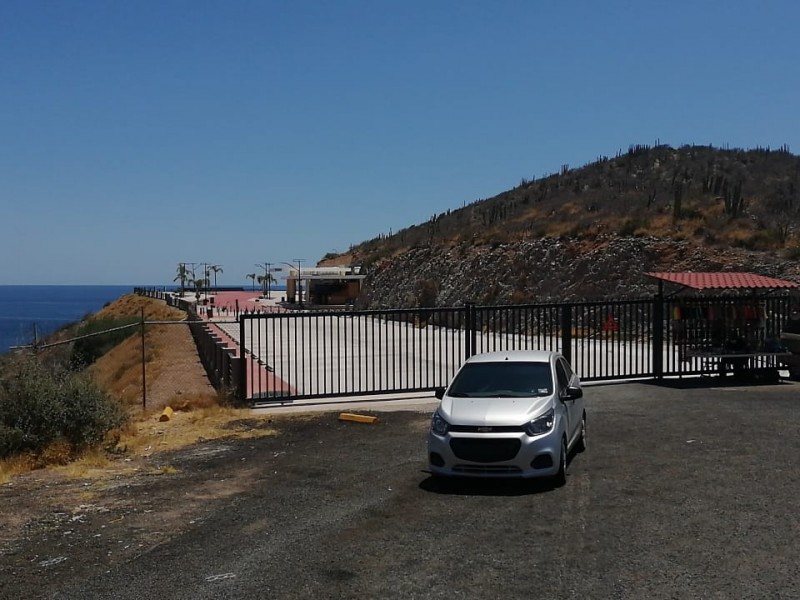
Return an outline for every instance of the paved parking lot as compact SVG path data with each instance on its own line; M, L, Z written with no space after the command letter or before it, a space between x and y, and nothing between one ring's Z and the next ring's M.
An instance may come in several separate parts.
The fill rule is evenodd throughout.
M142 483L128 500L146 499L163 538L136 552L113 559L91 549L108 537L125 535L126 545L147 538L147 521L116 522L115 512L73 526L88 541L71 555L65 550L44 551L58 537L21 542L12 556L6 556L1 597L235 598L800 598L798 502L800 441L798 384L715 388L631 383L588 387L589 450L573 458L564 488L521 482L458 482L442 486L425 472L425 435L431 411L380 413L377 425L340 422L334 412L274 421L280 436L202 446L173 458L177 473ZM30 558L35 549L37 556L63 555L64 561L52 565ZM13 501L3 489L3 502Z

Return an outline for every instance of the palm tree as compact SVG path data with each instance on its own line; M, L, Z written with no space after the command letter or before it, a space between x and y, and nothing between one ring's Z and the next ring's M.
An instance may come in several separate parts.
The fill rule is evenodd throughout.
M265 297L270 297L268 292L269 288L269 284L276 281L274 277L270 273L265 275L259 275L257 278L259 284L264 285L263 289Z
M222 265L211 265L209 268L210 271L213 272L214 282L214 287L216 290L217 286L217 273L222 273L223 271Z
M203 289L207 288L210 283L209 279L201 277L202 278L191 279L190 282L194 287L196 293L198 296Z
M252 274L247 274L246 277L247 278L251 279L253 282L253 291L255 291L255 284L257 277L258 276L254 273L250 273ZM259 284L260 282L260 277L259 279Z
M184 296L185 284L189 277L189 273L186 267L186 263L179 263L177 269L177 274L173 281L180 281L180 296L183 297Z

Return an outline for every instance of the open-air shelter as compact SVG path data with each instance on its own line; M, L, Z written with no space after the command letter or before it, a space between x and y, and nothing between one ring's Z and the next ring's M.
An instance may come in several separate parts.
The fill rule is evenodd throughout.
M681 361L700 360L716 366L719 373L724 374L730 366L736 373L753 372L766 369L774 370L791 362L793 356L781 345L780 334L787 310L777 310L777 304L795 301L785 292L800 291L800 283L744 272L653 272L646 274L658 280L659 296L671 298L668 318L673 342L678 347Z

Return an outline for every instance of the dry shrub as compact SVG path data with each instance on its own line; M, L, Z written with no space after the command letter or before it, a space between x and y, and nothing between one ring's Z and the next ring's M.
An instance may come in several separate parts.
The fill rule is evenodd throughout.
M8 482L14 477L20 474L28 472L35 468L35 461L33 456L27 453L13 456L4 459L0 459L0 484L4 484Z
M212 394L194 393L192 394L182 394L173 396L167 404L176 411L186 412L195 411L201 409L205 409L219 405L219 400L217 395Z
M90 373L99 386L127 406L135 406L141 402L142 392L142 362L141 335L135 335L119 344L90 367ZM145 366L148 383L148 389L161 373L162 365L159 358L164 351L160 339L159 331L149 328L145 336Z
M193 424L205 422L227 421L232 418L237 418L241 416L242 411L231 407L216 405L200 408L188 416L188 421Z
M193 407L210 405L218 400L217 394L209 384L205 373L198 361L194 341L185 325L147 326L145 341L145 366L147 385L147 405L155 408L169 405L178 410L188 410ZM142 355L141 336L135 335L119 345L97 361L90 369L90 373L99 386L122 404L132 408L142 404Z
M53 465L65 465L75 458L78 452L72 444L63 439L50 444L42 450L33 456L34 464L34 468L41 468Z
M85 456L94 457L90 459L88 464L95 464L99 466L99 457L103 457L102 464L108 464L108 460L103 449L93 448L82 452L64 439L52 443L41 450L24 452L0 460L0 484L8 482L15 476L38 469L55 466L61 466L73 464L80 465ZM78 459L77 463L72 462Z
M102 468L108 466L111 462L109 455L108 450L104 448L93 448L88 450L81 455L77 461L73 464L80 467L89 468Z
M796 260L800 259L800 245L794 244L789 246L788 246L783 250L782 255L785 258L791 260Z
M533 298L529 292L522 290L516 290L512 292L511 299L511 304L524 304L532 302Z
M126 340L113 349L95 363L89 370L93 378L101 388L120 401L125 405L134 405L141 402L142 381L141 358L141 338L137 336Z
M168 306L160 300L134 295L126 295L108 305L81 323L74 335L100 334L76 341L72 350L71 364L75 367L90 365L102 356L138 331L135 325L143 315L146 320L178 321L185 320L185 315L182 311ZM133 324L135 326L122 329L117 328Z
M93 318L118 318L135 317L140 318L143 308L146 320L185 320L185 313L179 309L168 306L161 300L130 294L121 297L95 314Z
M751 248L754 235L759 239L763 232L755 231L746 223L739 222L737 223L731 223L725 231L721 234L720 240L734 247Z

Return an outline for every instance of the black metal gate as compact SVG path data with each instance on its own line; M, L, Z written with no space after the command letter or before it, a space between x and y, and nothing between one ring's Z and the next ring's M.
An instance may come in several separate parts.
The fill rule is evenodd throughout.
M241 395L251 400L301 398L428 391L446 385L466 358L477 353L501 350L553 350L564 354L584 381L643 378L709 373L712 368L702 357L686 355L689 337L694 341L709 337L712 319L694 319L691 335L677 326L676 311L713 307L725 310L742 303L742 298L657 298L625 301L501 306L473 306L390 310L293 312L241 315L237 333L247 359L240 362ZM790 299L785 296L748 297L748 301L761 306L769 324L762 335L776 337L789 313Z

